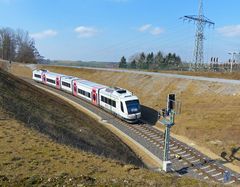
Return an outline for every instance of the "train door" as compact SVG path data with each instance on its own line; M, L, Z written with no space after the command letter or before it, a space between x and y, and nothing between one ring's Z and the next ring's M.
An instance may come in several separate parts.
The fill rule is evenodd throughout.
M59 89L60 89L60 77L56 77L56 88Z
M45 85L46 83L46 76L44 72L42 75L42 81Z
M77 84L75 80L73 83L73 95L76 96L77 96Z
M95 88L93 88L92 93L92 103L95 105L97 105L97 93Z

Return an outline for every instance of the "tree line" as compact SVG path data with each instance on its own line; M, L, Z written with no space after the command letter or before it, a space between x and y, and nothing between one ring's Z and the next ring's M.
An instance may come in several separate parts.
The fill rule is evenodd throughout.
M44 58L39 54L39 53L35 46L35 42L34 39L29 36L28 32L18 29L20 30L14 30L10 28L0 28L0 58L4 60L15 61L25 63L36 63Z
M166 55L165 55L160 51L155 54L153 52L145 54L144 52L131 56L128 63L124 55L119 62L119 68L123 68L142 69L148 69L153 70L164 69L168 69L169 67L174 68L175 66L175 68L179 67L182 63L180 56L178 56L174 53L169 53Z

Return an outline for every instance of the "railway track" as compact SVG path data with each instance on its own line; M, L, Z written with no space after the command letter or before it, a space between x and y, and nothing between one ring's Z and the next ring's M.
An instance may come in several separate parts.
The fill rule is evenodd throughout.
M213 160L212 160L196 150L184 144L173 138L171 138L170 145L170 150L171 158L173 165L172 171L182 175L183 172L184 174L184 170L188 169L194 172L194 175L198 175L197 178L208 180L215 182L219 182L224 183L224 171L229 170L220 164ZM164 134L160 131L147 124L131 125L124 123L122 124L125 125L137 134L144 138L151 143L163 151L164 143ZM230 179L229 184L236 183L240 183L240 179L238 175L231 172L232 174ZM177 153L180 157L178 158L174 157Z
M213 182L224 183L224 171L231 171L231 178L228 184L240 184L240 174L234 172L222 165L220 161L216 160L212 160L208 157L201 153L195 149L171 137L170 144L170 152L172 164L172 173L179 176L188 176L202 180L213 181ZM103 121L107 121L126 134L132 138L160 159L162 160L163 151L164 143L164 133L157 129L147 124L142 121L137 124L129 124L114 116L110 113L99 108L79 98L77 98L69 94L41 84L35 82L29 79L23 79L26 81L34 85L37 85L49 89L70 99L90 110L101 117ZM178 155L178 158L175 156Z

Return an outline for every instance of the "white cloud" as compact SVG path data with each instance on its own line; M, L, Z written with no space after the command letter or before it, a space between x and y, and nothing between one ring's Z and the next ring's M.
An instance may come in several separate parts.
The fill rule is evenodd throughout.
M46 30L41 32L30 34L31 37L35 39L42 39L55 36L57 35L57 31L49 29L50 30Z
M150 31L151 34L154 35L159 35L163 33L165 31L163 29L159 27L154 27L156 28L152 28Z
M235 25L225 26L217 29L217 31L221 34L226 37L240 37L240 23L239 25Z
M138 29L140 32L144 32L150 29L152 25L150 24L146 24L142 26Z
M163 33L164 31L165 30L159 27L154 27L150 24L146 24L144 25L143 25L140 27L138 29L139 32L147 32L153 35L159 35Z
M98 31L94 28L92 27L80 26L76 28L75 29L74 31L78 33L78 37L91 37L97 34Z

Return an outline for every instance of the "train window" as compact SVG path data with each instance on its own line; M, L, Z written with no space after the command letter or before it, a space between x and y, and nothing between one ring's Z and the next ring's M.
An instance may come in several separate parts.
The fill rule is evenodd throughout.
M90 98L90 93L80 89L78 89L78 93L82 95Z
M110 99L103 96L101 96L101 101L111 106L116 107L116 101Z
M115 107L116 107L116 101L113 101L112 99L112 106Z
M62 85L70 88L70 84L66 82L62 82Z
M47 77L47 82L55 84L55 80L49 79Z
M126 101L126 105L128 113L129 114L134 114L139 112L140 110L140 105L139 100L129 100L131 101Z
M108 98L106 98L106 103L110 105L110 99Z
M123 103L121 101L121 111L124 113Z
M34 73L34 77L39 78L41 78L41 75L35 74Z

